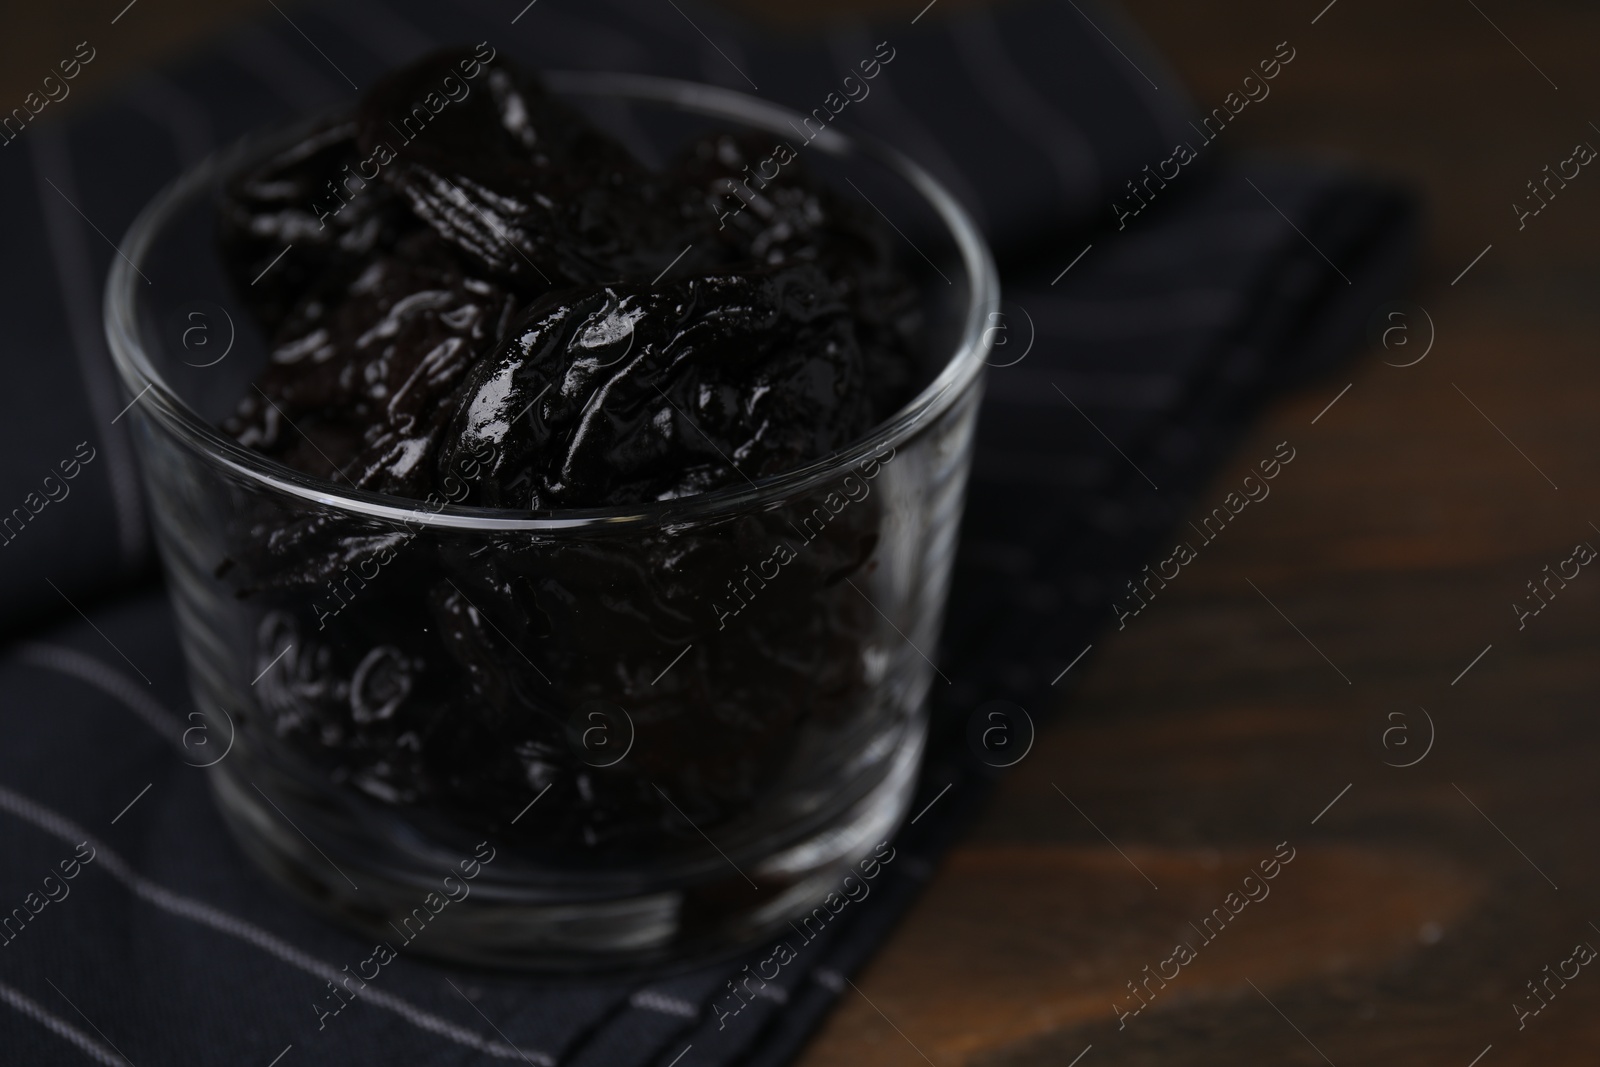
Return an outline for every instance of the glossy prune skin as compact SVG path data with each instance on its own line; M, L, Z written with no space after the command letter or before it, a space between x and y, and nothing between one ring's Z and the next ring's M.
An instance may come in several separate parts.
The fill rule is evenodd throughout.
M717 238L737 257L773 266L811 264L825 271L852 315L865 362L869 403L881 419L908 400L923 315L916 290L895 259L890 233L865 204L847 201L835 190L812 179L804 165L775 147L771 138L749 133L719 133L699 137L682 151L674 168L703 208L718 217Z
M907 400L918 379L919 301L878 218L810 177L801 160L746 188L749 206L730 217L727 193L771 148L765 138L714 133L691 143L664 172L653 172L507 61L457 48L430 56L376 83L350 116L327 121L226 186L221 225L224 256L271 342L270 362L224 426L239 441L315 477L416 501L420 513L452 503L538 513L685 499L790 472L860 440ZM241 516L237 554L220 567L237 594L261 605L260 667L292 648L261 688L262 727L289 755L441 838L491 835L538 862L608 866L703 848L701 832L734 826L776 791L793 790L798 754L836 746L873 709L868 643L879 621L869 600L844 585L874 571L883 503L877 496L837 508L737 515L712 526L551 538L511 535L475 538L310 509L290 520L279 509ZM637 733L626 761L602 767L574 738L573 725L592 707L622 708ZM294 248L255 285L252 281L291 238ZM752 572L787 551L781 572Z
M407 234L389 253L374 258L344 288L341 301L316 292L303 300L284 318L267 366L225 427L237 440L307 473L375 491L421 499L435 486L434 458L441 433L454 412L453 395L482 352L503 338L515 311L515 297L504 288L462 265L453 248L426 229Z
M527 310L500 351L476 363L439 457L448 466L462 449L494 455L474 483L472 504L541 510L672 500L790 470L856 440L871 427L861 359L848 309L821 272L809 266L692 278L671 286L615 285L553 292Z

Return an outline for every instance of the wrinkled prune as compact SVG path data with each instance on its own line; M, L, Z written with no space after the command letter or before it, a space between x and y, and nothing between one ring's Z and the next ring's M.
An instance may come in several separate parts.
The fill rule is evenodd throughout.
M831 188L811 180L805 168L794 160L775 168L772 140L752 134L721 133L700 137L681 153L676 170L697 196L702 209L718 214L718 236L740 259L753 259L772 266L811 263L826 271L853 316L865 362L869 400L881 417L908 400L914 362L913 353L921 327L921 309L915 288L895 261L886 228L866 214L866 208L844 200ZM729 210L730 202L743 206Z
M275 333L293 306L315 291L335 296L340 286L361 271L372 256L392 246L409 220L404 204L392 191L349 174L358 159L355 122L347 117L318 121L304 137L228 181L219 212L219 238L241 294L269 336Z
M429 230L410 233L388 253L374 258L346 287L341 302L315 292L295 307L281 326L268 365L225 428L242 442L305 472L365 488L420 499L435 485L434 458L439 436L454 411L453 394L476 359L505 335L516 306L507 290L462 268L453 249Z
M704 218L685 217L668 195L674 184L661 180L530 77L504 63L485 63L474 82L457 77L462 60L447 52L390 75L371 90L358 110L359 143L364 155L393 160L379 168L380 181L403 197L417 217L493 275L523 287L568 285L657 274L704 229ZM443 93L451 79L461 92Z
M475 365L440 456L448 465L460 449L493 452L493 459L475 484L475 504L539 510L678 499L734 482L780 473L856 440L871 427L861 360L848 310L821 272L808 266L696 278L665 287L622 285L562 291L535 303L513 329L508 344Z

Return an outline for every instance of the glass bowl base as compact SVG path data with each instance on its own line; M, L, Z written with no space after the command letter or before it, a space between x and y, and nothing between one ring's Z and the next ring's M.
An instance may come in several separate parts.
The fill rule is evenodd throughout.
M478 871L475 879L450 868L363 862L363 856L404 854L398 849L353 849L327 842L342 861L336 865L255 783L243 761L228 760L211 770L212 787L225 822L249 859L302 902L337 923L374 938L394 952L459 964L559 973L676 969L748 948L792 926L807 941L807 917L832 893L844 898L841 882L890 838L909 809L924 745L926 719L919 717L885 767L879 782L825 825L756 857L718 855L680 870L665 869L619 892L615 878L588 882L563 872L548 879L496 876L493 858L465 869Z

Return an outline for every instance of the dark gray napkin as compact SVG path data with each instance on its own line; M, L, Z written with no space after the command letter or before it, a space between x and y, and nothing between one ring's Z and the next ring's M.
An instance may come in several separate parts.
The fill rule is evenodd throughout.
M0 508L20 508L0 537L0 621L14 638L0 660L0 1048L16 1063L303 1063L776 1064L788 1061L900 915L995 773L965 741L970 715L989 700L1010 699L1039 717L1068 666L1115 613L1123 581L1162 547L1199 486L1264 397L1328 365L1358 337L1369 309L1396 292L1414 235L1414 210L1397 193L1327 171L1217 164L1212 146L1122 231L1111 208L1125 182L1195 137L1180 85L1112 13L1092 5L1040 3L838 29L810 40L779 38L686 0L542 0L520 3L341 0L313 11L285 7L64 127L43 123L0 150L0 243L11 348L1 424ZM115 384L99 330L99 289L121 233L139 207L183 165L255 126L349 97L384 69L442 43L482 41L542 67L640 70L727 84L811 111L884 41L895 53L867 96L838 115L907 148L978 215L1004 266L1007 307L987 393L947 632L937 659L952 684L936 686L936 734L915 811L866 898L848 906L812 939L788 938L796 959L735 1015L726 982L773 955L771 945L724 964L638 981L542 980L437 967L402 956L345 1011L317 1026L327 982L372 948L304 913L242 861L210 805L184 675L164 594L152 587L148 536Z

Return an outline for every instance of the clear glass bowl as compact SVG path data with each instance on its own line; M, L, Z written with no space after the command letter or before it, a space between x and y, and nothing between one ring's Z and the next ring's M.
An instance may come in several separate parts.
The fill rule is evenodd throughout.
M456 507L447 496L421 502L355 490L304 475L244 448L216 429L268 358L217 259L214 216L220 178L286 140L293 129L249 139L182 177L153 201L131 228L109 278L104 312L110 345L133 404L130 413L197 704L222 757L210 770L219 807L246 853L292 892L337 919L423 955L484 964L554 969L636 967L717 953L756 940L815 907L844 873L894 832L912 796L927 729L926 703L955 544L998 279L973 222L927 174L888 147L827 128L797 149L808 167L842 191L852 187L905 237L904 258L922 290L929 345L920 394L863 441L791 473L670 503L541 514ZM792 145L810 131L795 113L732 91L644 76L550 73L546 83L652 161L706 128L759 130ZM475 634L471 649L449 644L443 617Z

